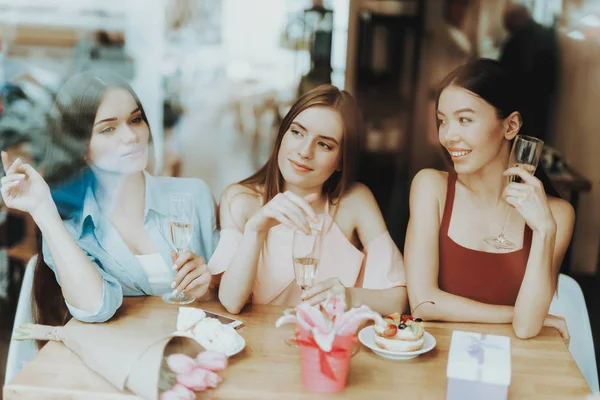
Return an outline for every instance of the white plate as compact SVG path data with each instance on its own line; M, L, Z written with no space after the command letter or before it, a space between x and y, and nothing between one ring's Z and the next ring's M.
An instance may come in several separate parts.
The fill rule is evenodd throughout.
M207 350L210 350L210 346L205 343L204 344L196 338L189 332L180 332L178 331L173 333L174 336L181 336L188 337L195 340ZM227 354L224 354L228 357L231 357L239 353L245 348L246 344L245 340L242 336L238 334L241 339L240 345L238 347Z
M227 357L231 357L239 353L245 348L246 344L245 340L240 334L240 336L242 340L239 347L233 350L228 354L226 354Z
M376 334L375 333L372 326L367 326L360 331L358 337L361 343L365 346L369 348L375 353L385 358L397 360L406 360L414 358L424 353L431 351L436 345L436 340L429 332L425 331L423 347L419 350L411 352L400 352L385 350L376 345L374 338Z

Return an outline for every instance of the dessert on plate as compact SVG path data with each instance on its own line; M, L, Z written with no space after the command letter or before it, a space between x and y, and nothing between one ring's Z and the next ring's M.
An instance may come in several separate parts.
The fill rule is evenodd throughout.
M244 347L245 341L231 326L222 324L218 319L206 316L206 314L203 310L192 307L179 307L179 312L177 322L177 335L186 336L196 340L199 343L207 350L215 351L223 353L229 356L238 352Z
M374 340L377 346L385 350L397 352L411 352L419 350L423 347L425 330L422 318L413 318L412 315L402 315L398 312L385 317L378 323L374 325L375 336Z

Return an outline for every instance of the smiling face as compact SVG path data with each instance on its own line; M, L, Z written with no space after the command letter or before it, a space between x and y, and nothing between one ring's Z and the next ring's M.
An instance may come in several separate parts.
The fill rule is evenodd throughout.
M341 148L343 136L343 124L338 112L328 107L314 106L303 111L294 119L289 128L284 134L278 154L278 165L287 186L291 185L304 190L311 189L320 189L333 173L340 168Z
M499 156L502 151L507 148L507 144L517 133L520 126L520 116L515 112L505 119L498 118L496 109L474 93L459 87L451 85L444 89L439 98L437 113L439 128L439 141L446 149L450 153L456 172L465 174L476 172Z
M145 170L148 160L148 143L150 134L148 125L142 117L142 112L135 100L127 90L120 88L108 88L104 94L99 105L94 122L93 130L89 146L88 157L89 163L97 169L113 173L128 174Z

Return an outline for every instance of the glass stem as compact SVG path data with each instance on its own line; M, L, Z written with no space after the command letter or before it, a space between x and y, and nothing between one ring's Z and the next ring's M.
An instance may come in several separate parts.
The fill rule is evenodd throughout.
M499 235L497 236L500 238L504 238L505 236L505 231L507 227L510 217L512 210L512 206L507 213L502 229Z

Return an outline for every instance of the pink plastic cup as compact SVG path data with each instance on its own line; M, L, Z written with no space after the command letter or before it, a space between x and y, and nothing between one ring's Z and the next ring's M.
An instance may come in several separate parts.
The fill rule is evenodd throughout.
M356 343L356 335L340 336L336 336L333 343L333 351L330 353L324 353L325 361L330 367L333 374L333 379L322 371L320 360L320 354L321 350L316 346L307 345L302 342L311 341L310 334L304 330L299 329L296 331L297 337L301 342L299 345L301 362L302 378L304 387L312 391L330 393L342 391L346 386L353 344Z

